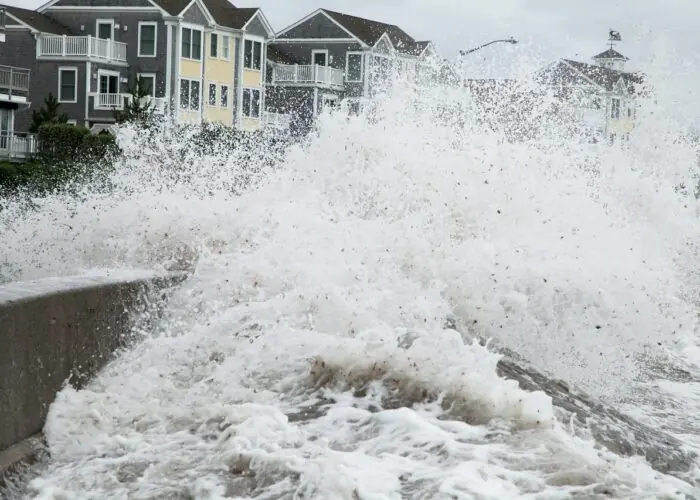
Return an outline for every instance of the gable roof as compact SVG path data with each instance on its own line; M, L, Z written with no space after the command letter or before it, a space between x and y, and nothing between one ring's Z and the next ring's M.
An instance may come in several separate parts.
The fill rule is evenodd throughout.
M629 92L634 93L637 85L641 85L644 81L644 76L640 73L624 72L592 64L565 59L561 60L549 67L539 72L536 77L538 81L552 85L565 85L583 81L588 82L601 88L606 91L610 91L614 90L616 84L621 80L625 87Z
M170 16L176 16L183 12L186 8L191 2L191 0L151 0L155 3L161 8L167 12Z
M386 33L393 46L398 52L407 53L411 51L415 51L416 41L402 29L397 26L354 16L324 9L320 9L344 28L369 46L373 46L377 43L384 33Z
M593 59L618 59L629 60L628 58L615 50L611 48L594 56Z
M35 30L39 32L60 35L72 35L71 31L66 27L41 13L35 11L17 7L0 5L0 7L5 8L6 13Z

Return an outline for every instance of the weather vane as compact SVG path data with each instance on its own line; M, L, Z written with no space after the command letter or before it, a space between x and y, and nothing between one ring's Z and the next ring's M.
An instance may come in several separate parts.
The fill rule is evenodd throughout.
M609 37L608 41L610 45L610 49L613 49L614 43L619 42L622 40L619 32L611 29L609 31Z

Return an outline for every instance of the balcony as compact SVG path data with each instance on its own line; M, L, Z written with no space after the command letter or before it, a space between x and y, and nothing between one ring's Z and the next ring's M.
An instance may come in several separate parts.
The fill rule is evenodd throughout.
M23 103L27 103L27 95L29 91L30 73L30 69L19 68L8 66L0 66L0 100L12 102Z
M106 62L117 63L126 63L127 44L107 39L102 39L89 36L73 36L41 35L39 39L39 58L62 58L71 59L83 57Z
M93 101L93 106L95 110L123 110L125 101L132 96L128 94L116 93L92 93Z
M315 65L288 65L278 64L273 67L272 84L276 85L305 86L320 86L338 90L344 89L344 71L325 66Z
M92 93L93 101L93 108L96 110L123 110L125 105L129 103L133 96L127 93ZM148 96L141 98L141 104L145 105L150 102L154 114L159 115L163 115L165 112L165 98L159 98Z
M291 114L286 114L270 112L264 112L262 118L262 123L265 128L269 128L281 131L285 131L290 128L291 120Z
M37 144L36 137L30 134L26 134L22 136L14 134L10 134L6 135L0 135L0 159L19 160L23 160L28 158L37 152Z

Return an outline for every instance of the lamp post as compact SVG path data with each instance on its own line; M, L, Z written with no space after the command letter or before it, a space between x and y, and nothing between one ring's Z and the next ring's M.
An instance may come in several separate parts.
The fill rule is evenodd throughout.
M479 50L490 45L497 43L505 43L516 44L519 42L512 37L506 39L502 39L494 40L477 47L467 50L459 50L460 56L464 56Z

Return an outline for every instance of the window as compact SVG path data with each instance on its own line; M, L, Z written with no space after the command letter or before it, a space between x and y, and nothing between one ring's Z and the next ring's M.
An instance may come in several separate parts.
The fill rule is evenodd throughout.
M210 57L213 58L218 58L218 48L219 38L217 34L215 33L211 33L210 36Z
M137 75L139 79L139 85L142 85L144 90L146 94L152 97L155 96L155 74L150 73L146 74L142 73Z
M184 110L198 111L200 108L200 82L197 80L193 80L182 78L180 81L180 108Z
M184 27L182 29L182 37L181 56L185 58L197 60L201 60L201 50L202 32L203 31Z
M628 118L632 118L632 108L630 107L628 107L627 112L627 116Z
M620 117L620 99L614 98L613 97L611 104L611 117L614 119L619 119Z
M258 41L249 40L245 40L244 49L244 67L250 69L259 70L261 69L262 49L262 43Z
M223 109L228 107L228 97L229 89L228 85L221 85L220 92L221 98L220 105Z
M230 58L230 37L227 35L221 35L221 47L222 59L229 60Z
M211 106L216 106L217 102L217 85L213 83L209 83L208 105Z
M113 20L96 20L96 28L97 38L104 39L113 39L114 29L114 24Z
M351 82L361 82L363 79L363 54L359 53L348 53L346 59L346 81Z
M260 90L256 89L251 89L247 88L243 90L243 103L242 110L244 116L252 118L259 118L260 114Z
M59 68L59 83L58 102L73 103L77 102L77 68Z
M156 57L156 39L157 27L156 23L144 22L139 22L138 29L139 29L138 38L138 57Z

